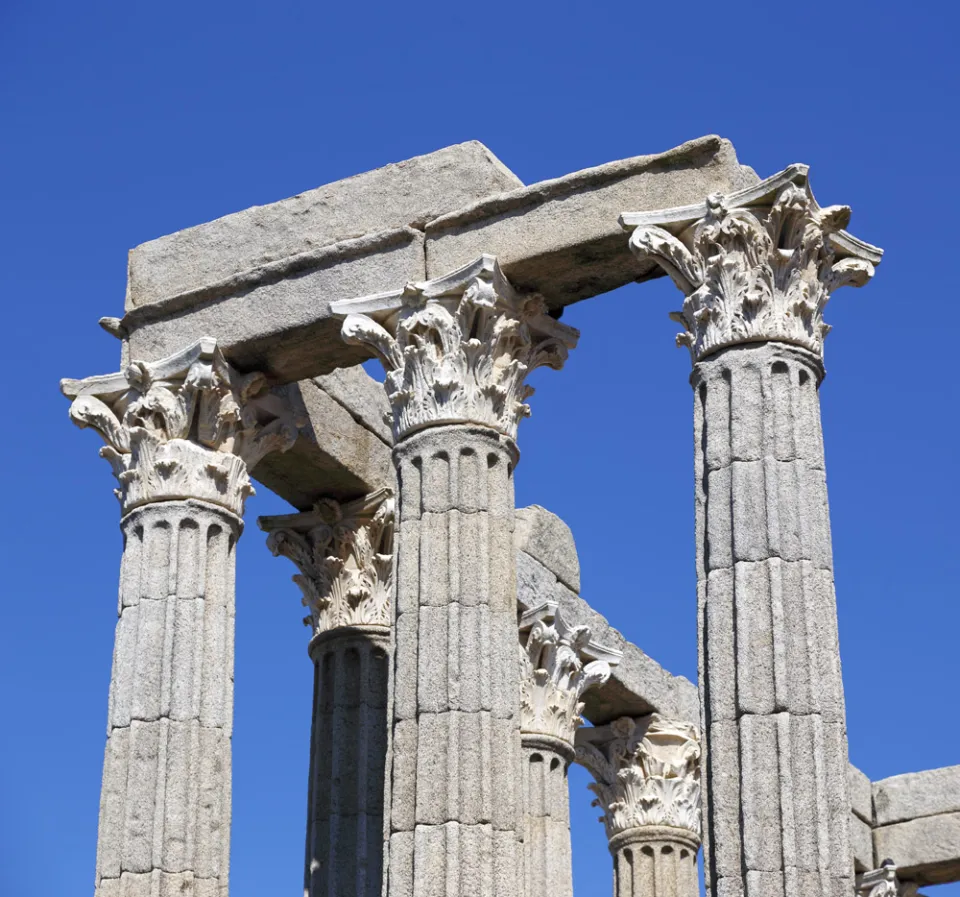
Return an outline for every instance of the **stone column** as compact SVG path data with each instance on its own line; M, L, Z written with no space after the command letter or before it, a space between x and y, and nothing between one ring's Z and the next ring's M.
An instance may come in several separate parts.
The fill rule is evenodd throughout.
M850 217L847 207L819 208L809 188L806 166L793 166L766 181L729 197L711 196L703 206L621 216L623 225L635 228L629 244L640 260L661 265L686 295L682 311L672 316L685 327L677 342L689 346L694 361L697 549L701 702L705 732L706 862L708 885L717 897L791 897L816 893L831 897L850 894L854 886L848 835L847 750L824 462L817 388L823 376L824 308L834 288L866 283L882 253L843 230Z
M308 651L314 663L313 721L311 735L304 897L380 897L383 877L383 798L388 729L387 703L392 605L394 504L391 491L385 489L346 504L323 498L307 513L258 518L261 529L269 533L267 543L274 555L285 555L301 570L294 578L303 592L303 604L311 611L304 621L313 632Z
M79 426L95 428L107 443L99 453L111 463L118 480L124 543L99 824L96 875L96 897L223 897L227 893L230 835L235 553L245 499L254 492L247 473L268 451L288 449L298 430L280 398L268 392L262 374L241 375L227 364L213 339L203 339L177 355L157 362L131 364L124 373L61 382L62 392L73 400L69 415Z
M598 797L593 804L601 808L614 865L613 897L699 897L697 855L700 844L700 756L699 733L693 725L663 719L656 714L637 719L622 717L607 725L579 730L576 741L576 760L590 771L596 781L590 787Z
M346 314L344 338L375 350L387 370L385 386L392 408L399 495L392 724L392 789L389 825L389 897L453 897L480 894L490 897L518 897L522 889L522 834L520 735L513 474L518 457L515 441L519 420L527 414L525 376L537 366L561 367L578 334L546 315L542 299L517 295L490 256L485 256L451 275L388 294L333 304L334 313Z
M568 627L555 603L549 602L524 613L520 621L521 639L524 643L520 701L523 780L525 897L572 897L573 891L569 811L568 767L574 756L574 734L583 723L581 697L587 689L603 684L610 677L610 665L619 662L622 653L602 647L591 641L591 630L586 626Z

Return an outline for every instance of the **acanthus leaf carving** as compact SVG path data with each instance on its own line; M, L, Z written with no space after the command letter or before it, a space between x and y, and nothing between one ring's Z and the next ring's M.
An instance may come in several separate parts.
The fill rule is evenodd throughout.
M795 165L755 186L727 196L712 194L702 206L621 215L621 224L632 231L629 247L641 261L654 260L671 278L685 296L682 309L670 316L684 327L676 342L689 348L695 362L714 351L736 344L774 340L801 346L822 358L824 338L830 329L822 317L833 290L843 286L862 286L871 278L883 252L845 232L851 210L844 206L819 207L810 189L806 166Z
M603 810L602 821L610 838L632 829L647 826L664 826L684 829L700 837L700 824L700 733L694 725L664 719L657 714L637 719L622 717L605 726L584 729L576 734L576 760L592 774L594 782L589 786L596 796L594 804Z
M556 603L546 602L525 612L520 621L522 648L521 697L521 732L554 737L573 745L576 729L582 725L583 695L588 689L601 685L609 679L611 667L619 662L621 653L593 643L591 629L585 625L569 626Z
M303 604L310 612L304 621L316 635L342 626L389 626L391 621L394 515L394 499L390 490L383 489L355 501L342 504L330 498L319 499L312 510L303 513L259 518L258 524L268 535L267 544L274 555L284 555L301 571L292 578L301 587Z
M424 427L444 423L474 423L490 427L515 440L520 420L531 413L526 401L534 391L524 383L528 373L540 366L561 369L579 333L547 315L545 302L538 296L518 294L504 277L494 257L486 255L452 274L385 294L332 304L333 313L346 315L341 331L346 342L367 347L379 357L386 371L385 386L391 406L395 440Z
M901 882L898 875L898 867L892 859L885 859L879 867L863 873L857 878L856 891L857 897L916 897L918 885L914 882Z
M61 390L71 400L70 417L78 426L94 428L106 442L99 454L109 461L121 486L116 491L125 512L151 501L194 498L219 504L241 517L246 497L255 493L248 474L269 451L287 451L298 437L300 418L285 398L271 393L265 377L259 373L242 374L230 366L213 338L203 338L177 354L155 362L131 362L123 372L77 380L61 380Z

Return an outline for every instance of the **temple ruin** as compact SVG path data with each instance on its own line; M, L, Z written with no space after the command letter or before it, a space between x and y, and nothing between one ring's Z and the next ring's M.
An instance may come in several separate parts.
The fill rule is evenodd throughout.
M258 520L268 550L291 561L306 611L314 687L304 881L304 897L573 897L569 811L569 764L585 766L609 841L614 897L696 897L701 847L708 893L718 897L893 897L960 878L960 765L871 782L848 759L819 396L823 375L824 309L834 290L868 283L883 252L847 232L850 209L816 203L806 166L795 164L764 180L738 162L731 143L711 135L660 154L626 159L526 187L479 142L457 145L154 240L130 251L125 316L100 321L121 342L119 373L61 381L73 422L97 431L117 480L124 540L98 836L95 897L228 897L235 557L252 478L299 511ZM604 620L581 595L575 545L567 524L540 506L514 507L519 424L530 412L525 376L542 365L560 371L579 334L561 321L564 306L664 274L682 292L678 341L692 356L700 688L667 672L627 639L633 620ZM387 371L381 385L360 364L375 357Z

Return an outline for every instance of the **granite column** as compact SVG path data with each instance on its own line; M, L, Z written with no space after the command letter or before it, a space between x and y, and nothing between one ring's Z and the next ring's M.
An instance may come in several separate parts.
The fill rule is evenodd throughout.
M610 677L610 665L620 662L620 652L603 648L592 641L589 627L567 625L555 603L547 602L524 613L520 620L523 663L521 679L521 743L523 783L525 897L572 897L573 890L569 808L568 768L574 757L574 735L583 722L581 696L590 688L603 684Z
M303 591L303 603L310 611L304 621L313 632L308 652L314 664L314 686L310 752L304 897L380 897L383 878L383 802L388 730L387 703L392 611L394 503L392 493L385 489L347 503L321 498L310 511L258 519L273 554L287 556L301 571L294 578Z
M559 369L578 334L546 315L542 300L516 294L491 256L486 256L450 275L392 293L334 304L333 311L345 315L343 337L376 351L387 371L385 387L392 407L399 494L393 690L391 802L386 833L389 843L389 879L385 892L392 897L520 896L523 886L520 731L513 476L518 457L515 441L519 419L529 413L525 375L542 364Z
M62 392L73 400L69 413L77 425L97 429L107 443L100 453L111 463L118 480L124 542L100 812L96 874L96 897L222 897L227 893L230 837L235 552L245 499L254 492L247 473L267 451L288 449L298 431L282 399L270 393L261 374L241 375L227 364L213 339L203 339L174 356L156 362L131 364L124 373L61 382Z
M703 206L621 216L636 256L661 265L686 295L682 310L673 317L685 327L677 342L689 346L694 361L697 555L701 702L705 741L705 811L707 884L715 897L797 897L811 893L840 897L854 889L848 832L847 749L818 388L823 376L824 308L834 288L861 285L871 277L882 253L843 230L850 216L847 207L820 208L810 191L806 167L798 165L736 195L710 197Z

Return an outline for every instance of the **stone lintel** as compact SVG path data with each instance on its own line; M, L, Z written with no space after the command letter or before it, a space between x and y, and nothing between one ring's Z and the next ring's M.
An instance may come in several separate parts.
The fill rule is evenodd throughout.
M297 441L287 453L267 455L256 468L255 479L300 510L308 510L320 496L348 500L394 484L395 474L391 458L391 447L380 427L375 428L368 412L380 406L374 396L379 396L386 405L382 387L360 368L337 371L317 382L306 380L286 387L294 401L302 407L303 421Z
M876 781L872 785L873 802L876 824L881 826L927 816L949 813L960 813L960 765L956 765L912 773L903 774ZM900 865L899 858L892 857Z
M661 273L633 258L616 221L622 208L653 209L696 201L712 191L733 192L756 180L753 172L739 165L729 141L707 136L664 153L614 162L523 188L484 147L443 157L443 175L431 179L428 161L448 150L402 164L362 175L319 189L332 196L341 191L348 197L334 214L335 202L312 202L310 194L240 213L145 244L131 253L127 315L110 330L126 339L130 357L154 360L203 333L215 333L231 362L241 370L259 369L279 383L308 379L371 358L369 349L346 345L340 338L340 320L331 314L331 302L393 290L409 281L431 280L488 253L499 256L506 277L519 291L540 293L554 313L567 304ZM408 169L419 173L411 182L403 178ZM405 196L410 203L394 202L393 195Z
M898 878L923 886L960 881L960 811L920 817L907 821L877 827L873 830L874 856L880 860L890 857L896 863Z

